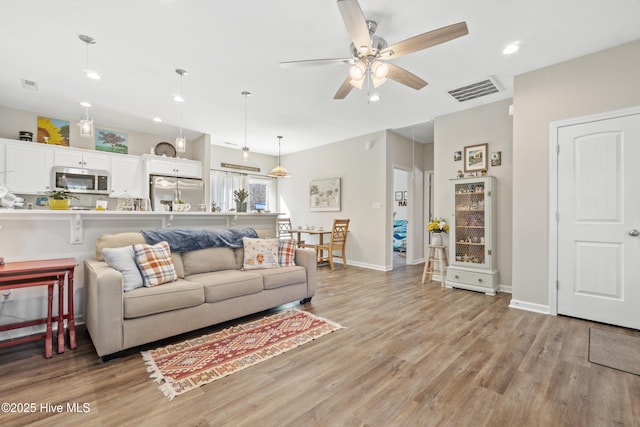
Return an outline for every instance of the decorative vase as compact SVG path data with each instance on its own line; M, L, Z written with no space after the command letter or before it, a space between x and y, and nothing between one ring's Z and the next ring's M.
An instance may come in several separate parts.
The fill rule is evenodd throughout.
M49 205L49 209L56 210L65 210L69 209L69 199L49 199L48 203Z
M446 238L442 235L446 233L438 232L433 232L432 235L432 240L431 244L435 246L445 246L445 244Z
M247 202L236 202L236 212L246 212L247 210Z

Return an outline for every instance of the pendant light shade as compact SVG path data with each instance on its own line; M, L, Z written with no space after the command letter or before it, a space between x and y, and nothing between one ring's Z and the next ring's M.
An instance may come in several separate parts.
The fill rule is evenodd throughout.
M280 161L280 157L281 157L280 153L281 143L282 136L278 136L278 150L279 148L278 155L278 165L269 172L268 176L273 177L279 178L280 177L290 177L291 175L285 168L281 166Z
M249 156L249 148L247 145L247 116L248 118L247 109L247 102L248 96L251 96L250 92L246 91L241 92L241 93L245 98L245 130L244 128L245 138L244 145L242 149L242 157L243 161L247 161Z
M91 105L87 100L80 103L85 109L85 114L83 115L78 123L80 130L80 136L84 138L94 138L94 127L93 118L89 114L89 108ZM86 77L96 80L100 79L99 74L89 68L89 44L95 44L95 40L91 37L86 35L79 35L80 40L86 44L86 66L84 71Z
M186 150L186 139L183 134L182 130L183 122L183 105L184 99L182 95L182 78L189 73L183 69L177 69L175 70L179 77L179 94L174 96L174 101L180 103L180 124L179 133L175 140L176 150L177 152L184 153Z

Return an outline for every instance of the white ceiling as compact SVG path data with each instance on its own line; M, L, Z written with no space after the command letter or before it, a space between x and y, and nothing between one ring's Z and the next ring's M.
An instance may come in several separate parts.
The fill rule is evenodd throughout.
M77 102L88 97L94 106L90 111L98 124L158 134L173 139L181 122L179 105L171 100L180 83L175 68L185 68L190 74L183 79L183 125L192 135L210 133L214 144L244 144L245 99L240 92L249 90L247 125L248 144L252 151L277 154L277 135L283 135L282 154L386 129L408 128L400 132L411 138L411 125L427 123L414 131L416 141L430 142L430 120L437 116L512 97L513 76L640 38L640 0L461 0L455 1L415 0L359 0L366 17L378 21L377 34L392 44L418 34L461 21L468 22L469 35L392 61L430 82L428 86L418 92L390 80L378 90L383 100L368 105L365 91L355 90L342 102L332 98L349 71L345 65L282 69L278 62L305 59L348 57L350 41L335 0L237 0L224 2L208 0L67 0L60 2L45 0L3 0L0 30L0 105L37 112L52 117L78 117L84 112ZM446 91L493 75L504 91L461 104L448 97ZM101 81L88 81L84 76L86 45L77 37L85 33L98 41L89 48L90 66L103 74ZM520 41L521 51L508 57L500 54L506 44ZM38 92L21 88L21 78L36 81ZM151 121L153 116L164 118L162 125Z

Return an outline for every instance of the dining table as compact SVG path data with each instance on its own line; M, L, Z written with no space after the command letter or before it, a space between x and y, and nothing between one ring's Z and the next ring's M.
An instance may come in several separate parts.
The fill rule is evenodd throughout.
M311 235L318 236L318 244L320 245L324 244L324 235L330 235L332 231L331 229L308 229L299 228L291 231L297 234L297 238L298 246L301 247L301 242L303 241L301 238L302 234L306 234Z

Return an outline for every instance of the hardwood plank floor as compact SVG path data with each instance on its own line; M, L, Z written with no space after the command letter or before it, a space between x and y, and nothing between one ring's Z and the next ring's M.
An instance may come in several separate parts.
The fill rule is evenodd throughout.
M640 377L588 362L588 336L591 325L640 337L640 332L561 316L554 317L508 308L510 293L492 297L474 292L441 288L439 283L420 284L422 265L401 267L391 272L379 272L355 267L318 270L318 293L304 309L344 325L343 329L250 368L176 397L173 401L167 400L149 377L139 352L220 329L221 325L128 351L119 359L101 364L85 330L80 328L78 349L43 359L43 342L31 343L0 350L0 401L17 404L35 403L35 413L0 413L0 425L7 426L119 426L126 425L147 426L466 426L640 426ZM40 405L63 405L62 413L48 412ZM76 403L87 413L68 412L67 405Z

